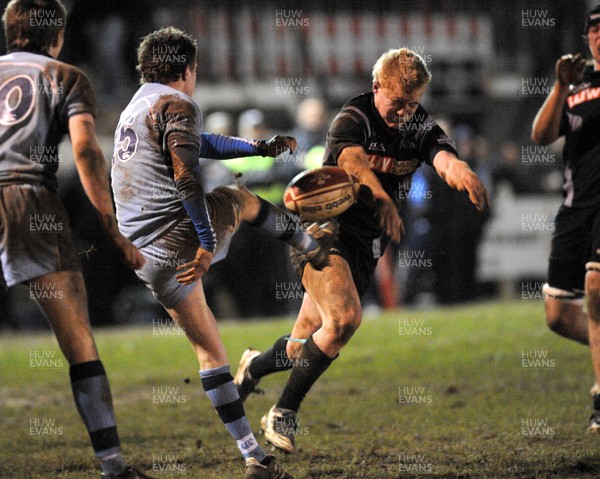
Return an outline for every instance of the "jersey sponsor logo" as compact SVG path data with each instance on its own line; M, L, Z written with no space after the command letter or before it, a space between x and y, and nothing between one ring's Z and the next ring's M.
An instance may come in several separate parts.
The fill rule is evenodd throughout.
M34 108L36 95L36 91L33 79L25 75L19 75L6 80L0 87L0 124L6 126L11 126L19 123L25 120Z
M368 149L371 151L375 151L384 153L385 151L385 146L383 142L371 141Z
M596 87L592 88L591 87L582 90L568 97L567 100L568 105L571 109L576 106L580 104L588 101L595 100L600 98L600 87Z
M418 159L402 160L397 160L396 158L389 156L383 156L375 154L369 154L368 158L371 169L384 173L389 173L397 175L405 175L414 172L417 168L419 164Z

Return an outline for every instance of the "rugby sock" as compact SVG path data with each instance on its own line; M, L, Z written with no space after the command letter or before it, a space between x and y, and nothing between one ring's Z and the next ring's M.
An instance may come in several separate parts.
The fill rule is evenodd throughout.
M300 227L287 212L262 198L258 197L261 204L259 212L257 216L252 222L248 222L249 225L266 231L268 234L289 244L304 253L312 250L318 247L317 241L303 230Z
M252 457L260 462L265 460L266 456L252 432L246 417L243 406L231 375L229 365L225 365L217 368L200 371L201 382L206 393L228 431L236 442L239 449L245 459Z
M302 347L299 358L291 371L289 379L276 407L287 409L297 412L303 399L316 381L328 368L335 358L331 358L318 348L311 336Z
M120 445L116 424L109 383L101 360L87 362L71 365L70 370L71 385L76 406L84 422L88 432L96 455L100 460L102 471L107 474L119 475L123 473L127 467L121 454Z
M258 379L262 377L275 372L288 370L292 368L294 362L288 357L286 350L288 335L281 337L274 343L272 347L253 359L250 364L248 371L253 379Z
M593 406L595 411L600 411L600 395L595 395L593 399Z

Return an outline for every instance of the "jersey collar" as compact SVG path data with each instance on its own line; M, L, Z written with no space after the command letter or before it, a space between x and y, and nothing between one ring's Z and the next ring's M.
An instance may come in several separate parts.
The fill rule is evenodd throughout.
M50 58L53 58L48 52L41 49L35 46L31 45L30 46L13 48L9 50L8 54L23 52L37 54L46 56Z

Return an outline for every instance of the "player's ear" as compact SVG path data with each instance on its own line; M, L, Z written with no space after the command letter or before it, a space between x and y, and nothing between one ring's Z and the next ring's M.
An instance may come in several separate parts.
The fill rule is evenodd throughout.
M373 93L375 93L379 90L380 86L379 82L376 80L374 80L372 84L372 89Z
M58 33L52 46L53 47L58 47L62 48L62 46L64 43L64 37L65 31L64 29L60 29Z

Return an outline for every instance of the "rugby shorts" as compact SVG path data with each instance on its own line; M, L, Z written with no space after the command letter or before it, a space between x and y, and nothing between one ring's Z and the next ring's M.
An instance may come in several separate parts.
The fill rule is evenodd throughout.
M551 251L549 261L548 280L549 286L574 293L579 296L583 295L585 286L586 262L600 262L600 204L584 207L571 207L561 206L555 219L555 229L552 236Z
M368 247L364 240L357 237L342 230L340 230L336 239L330 249L330 255L338 255L345 259L349 266L356 289L360 299L365 294L372 280L377 263L379 257L374 257L373 251L373 247ZM300 253L294 248L290 248L290 254L293 268L301 281L306 266L308 262L304 254Z
M72 237L67 213L55 192L40 184L16 184L0 186L0 288L10 287L46 274L62 271L81 271L81 267Z
M183 272L176 268L193 260L199 246L199 240L193 224L191 218L187 217L147 245L143 246L140 250L146 259L146 263L136 273L151 291L154 296L167 308L172 308L191 293L197 283L185 285L178 282L175 276ZM217 237L217 244L215 253L212 263L218 262L226 257L232 237L239 228L241 205L242 199L236 192L224 187L219 187L206 195L206 202L213 228Z

